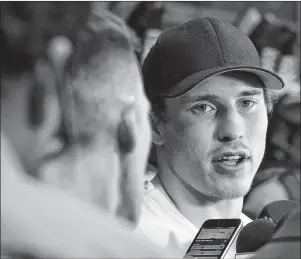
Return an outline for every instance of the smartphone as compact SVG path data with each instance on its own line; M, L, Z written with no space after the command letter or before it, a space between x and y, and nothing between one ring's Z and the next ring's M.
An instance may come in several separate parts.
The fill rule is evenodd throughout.
M209 259L222 259L226 254L229 248L235 239L242 227L242 221L239 219L212 219L205 221L186 253L184 257L186 259L190 258Z

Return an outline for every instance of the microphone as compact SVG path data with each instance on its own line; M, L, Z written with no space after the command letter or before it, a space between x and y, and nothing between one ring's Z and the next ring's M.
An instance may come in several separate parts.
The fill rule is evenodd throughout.
M295 210L300 211L300 201L295 201L281 200L270 203L264 207L259 216L257 220L251 222L244 227L239 234L237 240L237 250L236 259L241 259L250 258L256 255L255 253L270 241L272 237L277 230L282 227L284 223L290 216ZM262 219L266 217L273 220Z
M279 200L280 201L276 201L272 202L265 206L259 215L258 218L262 218L267 217L272 219L275 224L279 224L278 223L283 217L291 212L299 209L300 211L300 203L299 201Z
M300 239L301 241L300 232L300 209L298 209L286 215L285 215L283 219L279 221L278 226L279 224L278 230L275 231L275 233L271 239L267 244L257 251L256 255L254 259L268 258L273 259L279 259L288 258L295 259L300 258Z
M240 232L237 238L236 251L237 253L235 258L237 259L250 258L255 255L255 252L268 242L272 236L274 232L276 226L277 225L270 220L266 219L258 219L251 222L246 225Z

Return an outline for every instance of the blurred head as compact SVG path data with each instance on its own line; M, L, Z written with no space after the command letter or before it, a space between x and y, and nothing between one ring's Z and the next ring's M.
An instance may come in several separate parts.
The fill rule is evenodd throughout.
M56 131L60 122L60 111L59 100L57 92L58 84L66 62L72 53L74 43L78 29L83 25L89 10L89 3L56 3L6 2L1 4L1 17L2 21L0 34L1 40L1 123L1 129L5 134L20 156L28 172L34 174L54 142Z
M143 187L143 178L150 145L149 104L144 92L138 64L130 42L128 32L124 24L114 16L102 10L93 11L85 28L81 33L78 54L74 60L74 64L70 63L67 79L67 93L65 101L65 120L70 142L56 162L49 166L48 170L45 174L48 180L73 193L83 199L103 208L112 214L117 214L131 221L136 221L139 211Z

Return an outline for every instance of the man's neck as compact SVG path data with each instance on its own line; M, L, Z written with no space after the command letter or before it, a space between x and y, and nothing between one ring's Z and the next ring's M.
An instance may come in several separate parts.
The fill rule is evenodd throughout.
M213 199L196 191L186 187L179 179L179 178L172 174L169 169L165 167L161 167L160 171L155 177L152 182L157 189L171 202L175 205L180 212L192 223L195 227L200 228L205 221L209 219L228 218L240 218L243 204L243 197L236 199L226 199L228 200Z

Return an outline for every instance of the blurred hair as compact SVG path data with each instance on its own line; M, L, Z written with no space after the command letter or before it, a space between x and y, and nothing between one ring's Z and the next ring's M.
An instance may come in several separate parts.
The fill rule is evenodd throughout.
M124 93L133 92L133 87L137 81L132 77L135 65L138 67L137 62L130 39L129 31L123 21L110 13L102 9L93 8L85 28L81 31L79 39L78 50L76 54L68 65L67 70L67 82L69 98L66 107L72 116L65 116L69 119L68 126L71 130L72 138L83 142L90 143L97 136L101 136L106 141L110 141L114 139L107 135L116 134L116 121L118 121L124 108L118 98ZM138 73L133 76L139 76Z
M116 50L128 55L130 54L133 49L130 40L130 35L128 29L121 19L102 9L91 10L91 12L87 22L79 34L77 52L68 63L67 70L68 75L73 79L76 79L78 71L82 71L84 68L88 68L92 69L94 64L91 62L94 57L101 54L107 57L115 57L121 54L115 52ZM108 59L103 59L103 64L110 61ZM112 52L109 55L108 52Z

